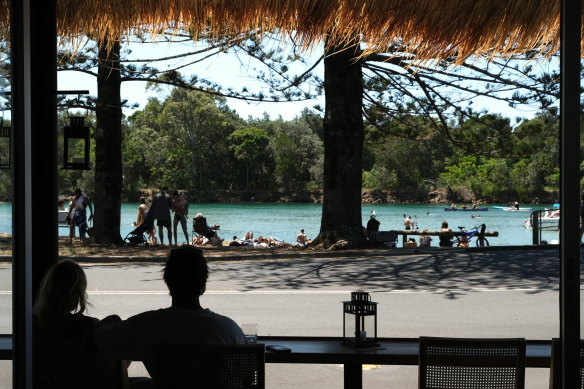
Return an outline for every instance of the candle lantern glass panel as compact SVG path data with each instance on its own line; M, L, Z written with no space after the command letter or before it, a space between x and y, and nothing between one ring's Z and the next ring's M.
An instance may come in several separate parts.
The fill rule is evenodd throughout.
M343 343L349 345L360 347L369 347L378 345L377 340L377 303L370 301L370 295L366 292L351 292L351 301L343 301L343 312L344 316L343 323Z
M73 170L89 170L89 149L90 145L89 128L83 125L85 117L70 117L70 126L64 127L64 159L63 168Z
M11 165L11 126L5 124L3 119L0 119L0 169L10 169Z

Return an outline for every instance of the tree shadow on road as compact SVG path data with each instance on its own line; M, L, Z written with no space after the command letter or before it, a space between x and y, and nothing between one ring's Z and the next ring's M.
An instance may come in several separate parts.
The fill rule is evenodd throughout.
M235 282L237 290L248 291L263 289L328 289L335 290L349 288L380 292L387 291L442 291L451 298L455 298L460 292L473 290L492 289L526 289L526 292L533 293L559 289L559 254L557 250L512 250L510 251L490 251L472 252L440 251L416 254L326 259L294 259L283 261L251 261L235 266L224 263L216 264L212 278L214 282Z

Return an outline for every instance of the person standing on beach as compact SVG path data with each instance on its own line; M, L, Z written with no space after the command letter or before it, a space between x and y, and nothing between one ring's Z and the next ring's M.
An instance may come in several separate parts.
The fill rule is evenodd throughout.
M177 190L173 194L173 204L174 214L173 223L174 241L175 247L177 244L177 226L179 222L180 222L185 238L186 244L190 243L189 242L187 227L188 205L187 195L184 191L181 195Z
M406 216L404 222L404 229L406 230L410 230L411 228L412 223L411 218L410 216Z
M140 226L145 220L146 215L149 209L147 203L146 205L146 201L145 197L140 197L139 202L138 212L136 221L132 224L135 226Z
M163 227L167 228L167 232L169 244L172 244L172 240L171 219L170 212L173 207L173 200L167 192L168 188L163 186L160 192L155 195L149 212L152 212L152 218L157 220L160 243L162 246L164 243L164 236Z
M72 212L72 218L74 225L78 227L80 239L82 244L86 243L85 242L87 230L87 221L86 208L89 208L90 212L89 220L91 221L93 218L93 210L92 205L88 198L86 194L81 191L81 189L77 188L74 193L74 196L72 202L73 211Z

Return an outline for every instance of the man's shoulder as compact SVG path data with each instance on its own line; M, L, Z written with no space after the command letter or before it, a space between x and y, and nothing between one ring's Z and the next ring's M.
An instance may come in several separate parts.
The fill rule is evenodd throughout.
M239 327L236 322L232 319L230 317L219 314L208 309L205 309L201 311L201 315L205 316L209 318L213 321L217 323L221 323L226 326L231 327L235 327L239 328Z
M131 322L148 321L152 321L159 317L163 317L168 315L167 310L168 312L169 308L162 308L160 309L147 311L131 316L127 319L121 322Z

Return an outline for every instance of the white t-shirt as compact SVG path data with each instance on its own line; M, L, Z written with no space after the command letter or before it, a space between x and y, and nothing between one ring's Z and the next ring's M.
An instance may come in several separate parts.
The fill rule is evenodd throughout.
M85 195L81 194L77 200L75 205L76 207L81 209L85 208L85 204L84 203L86 199Z
M157 369L149 359L148 350L156 344L245 344L246 340L241 328L230 318L215 313L207 309L192 309L171 307L154 311L148 311L131 317L117 324L98 328L95 332L95 340L98 347L108 358L123 360L143 361L151 377L156 374Z

